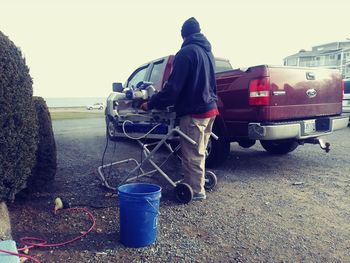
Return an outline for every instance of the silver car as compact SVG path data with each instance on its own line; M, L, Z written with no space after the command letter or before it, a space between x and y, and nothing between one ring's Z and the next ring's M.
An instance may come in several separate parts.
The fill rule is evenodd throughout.
M95 103L91 105L87 105L86 108L87 110L91 110L95 109L102 110L104 109L104 104L102 103Z

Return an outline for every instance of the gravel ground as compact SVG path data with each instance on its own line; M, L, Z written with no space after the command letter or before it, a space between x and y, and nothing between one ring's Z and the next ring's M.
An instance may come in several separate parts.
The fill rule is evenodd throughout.
M54 217L51 212L54 198L60 196L74 206L87 206L96 218L96 228L84 239L63 247L31 249L30 253L42 262L350 262L350 167L348 163L350 159L350 127L326 138L331 144L331 152L327 154L315 145L302 146L292 153L285 156L273 156L266 153L258 143L250 149L243 149L232 143L230 157L222 166L214 170L218 177L218 185L213 191L209 192L205 201L181 205L175 202L171 188L158 176L146 180L163 186L158 229L158 237L155 244L141 249L126 248L119 241L119 216L118 198L114 193L101 187L97 173L106 141L103 118L92 119L59 121L53 122L58 151L58 171L55 183L41 192L28 194L25 199L19 199L9 207L12 221L13 235L16 240L24 236L33 235L45 238L50 242L57 242L71 238L88 228L89 223L84 215L74 214L65 214ZM105 162L130 158L140 159L140 151L136 142L124 141L108 147ZM174 160L167 166L167 172L171 175L175 175L180 165ZM117 184L119 178L110 181ZM161 153L159 159L165 158Z

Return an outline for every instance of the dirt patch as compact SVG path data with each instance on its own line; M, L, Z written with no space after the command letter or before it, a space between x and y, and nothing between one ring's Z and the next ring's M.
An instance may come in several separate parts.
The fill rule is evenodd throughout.
M49 242L60 242L71 238L89 228L90 223L85 214L76 214L66 213L56 216L52 214L54 198L58 196L75 206L86 207L91 211L96 219L96 228L86 237L69 245L59 247L31 249L30 253L42 262L345 262L350 261L350 169L348 163L350 152L350 143L343 138L349 138L350 128L329 137L333 147L331 154L325 154L316 146L307 145L286 156L270 156L259 145L243 150L232 144L230 158L219 168L215 170L219 181L217 188L209 193L206 201L180 205L175 202L171 187L157 175L149 180L163 186L158 229L158 238L156 244L140 249L125 248L119 241L119 212L118 199L114 192L101 187L97 172L105 145L105 130L103 120L96 119L94 123L86 120L66 121L56 121L54 126L58 152L58 170L55 183L40 193L29 193L26 199L18 199L10 207L14 239L20 241L20 237L34 235L45 239ZM109 145L105 160L107 162L133 157L139 160L141 155L140 149L136 142L125 141ZM180 169L177 163L173 162L167 168L172 176ZM114 178L116 185L120 178Z

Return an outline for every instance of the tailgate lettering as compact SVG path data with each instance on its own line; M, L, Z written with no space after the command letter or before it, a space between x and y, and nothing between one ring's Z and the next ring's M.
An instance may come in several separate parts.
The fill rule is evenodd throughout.
M286 92L284 91L273 91L273 95L276 96L281 96L286 94Z

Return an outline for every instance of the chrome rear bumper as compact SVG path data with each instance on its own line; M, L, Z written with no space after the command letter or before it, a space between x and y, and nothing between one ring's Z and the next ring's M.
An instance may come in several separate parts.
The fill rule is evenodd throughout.
M305 121L281 122L271 123L266 124L260 123L248 123L248 131L249 139L262 140L269 140L292 139L292 138L299 139L305 139L318 137L333 133L335 131L348 127L349 117L343 115L341 116L322 118L322 121L325 122L329 121L328 129L324 130L317 130L313 132L309 133L305 133L305 122L316 121L316 119L309 120Z

